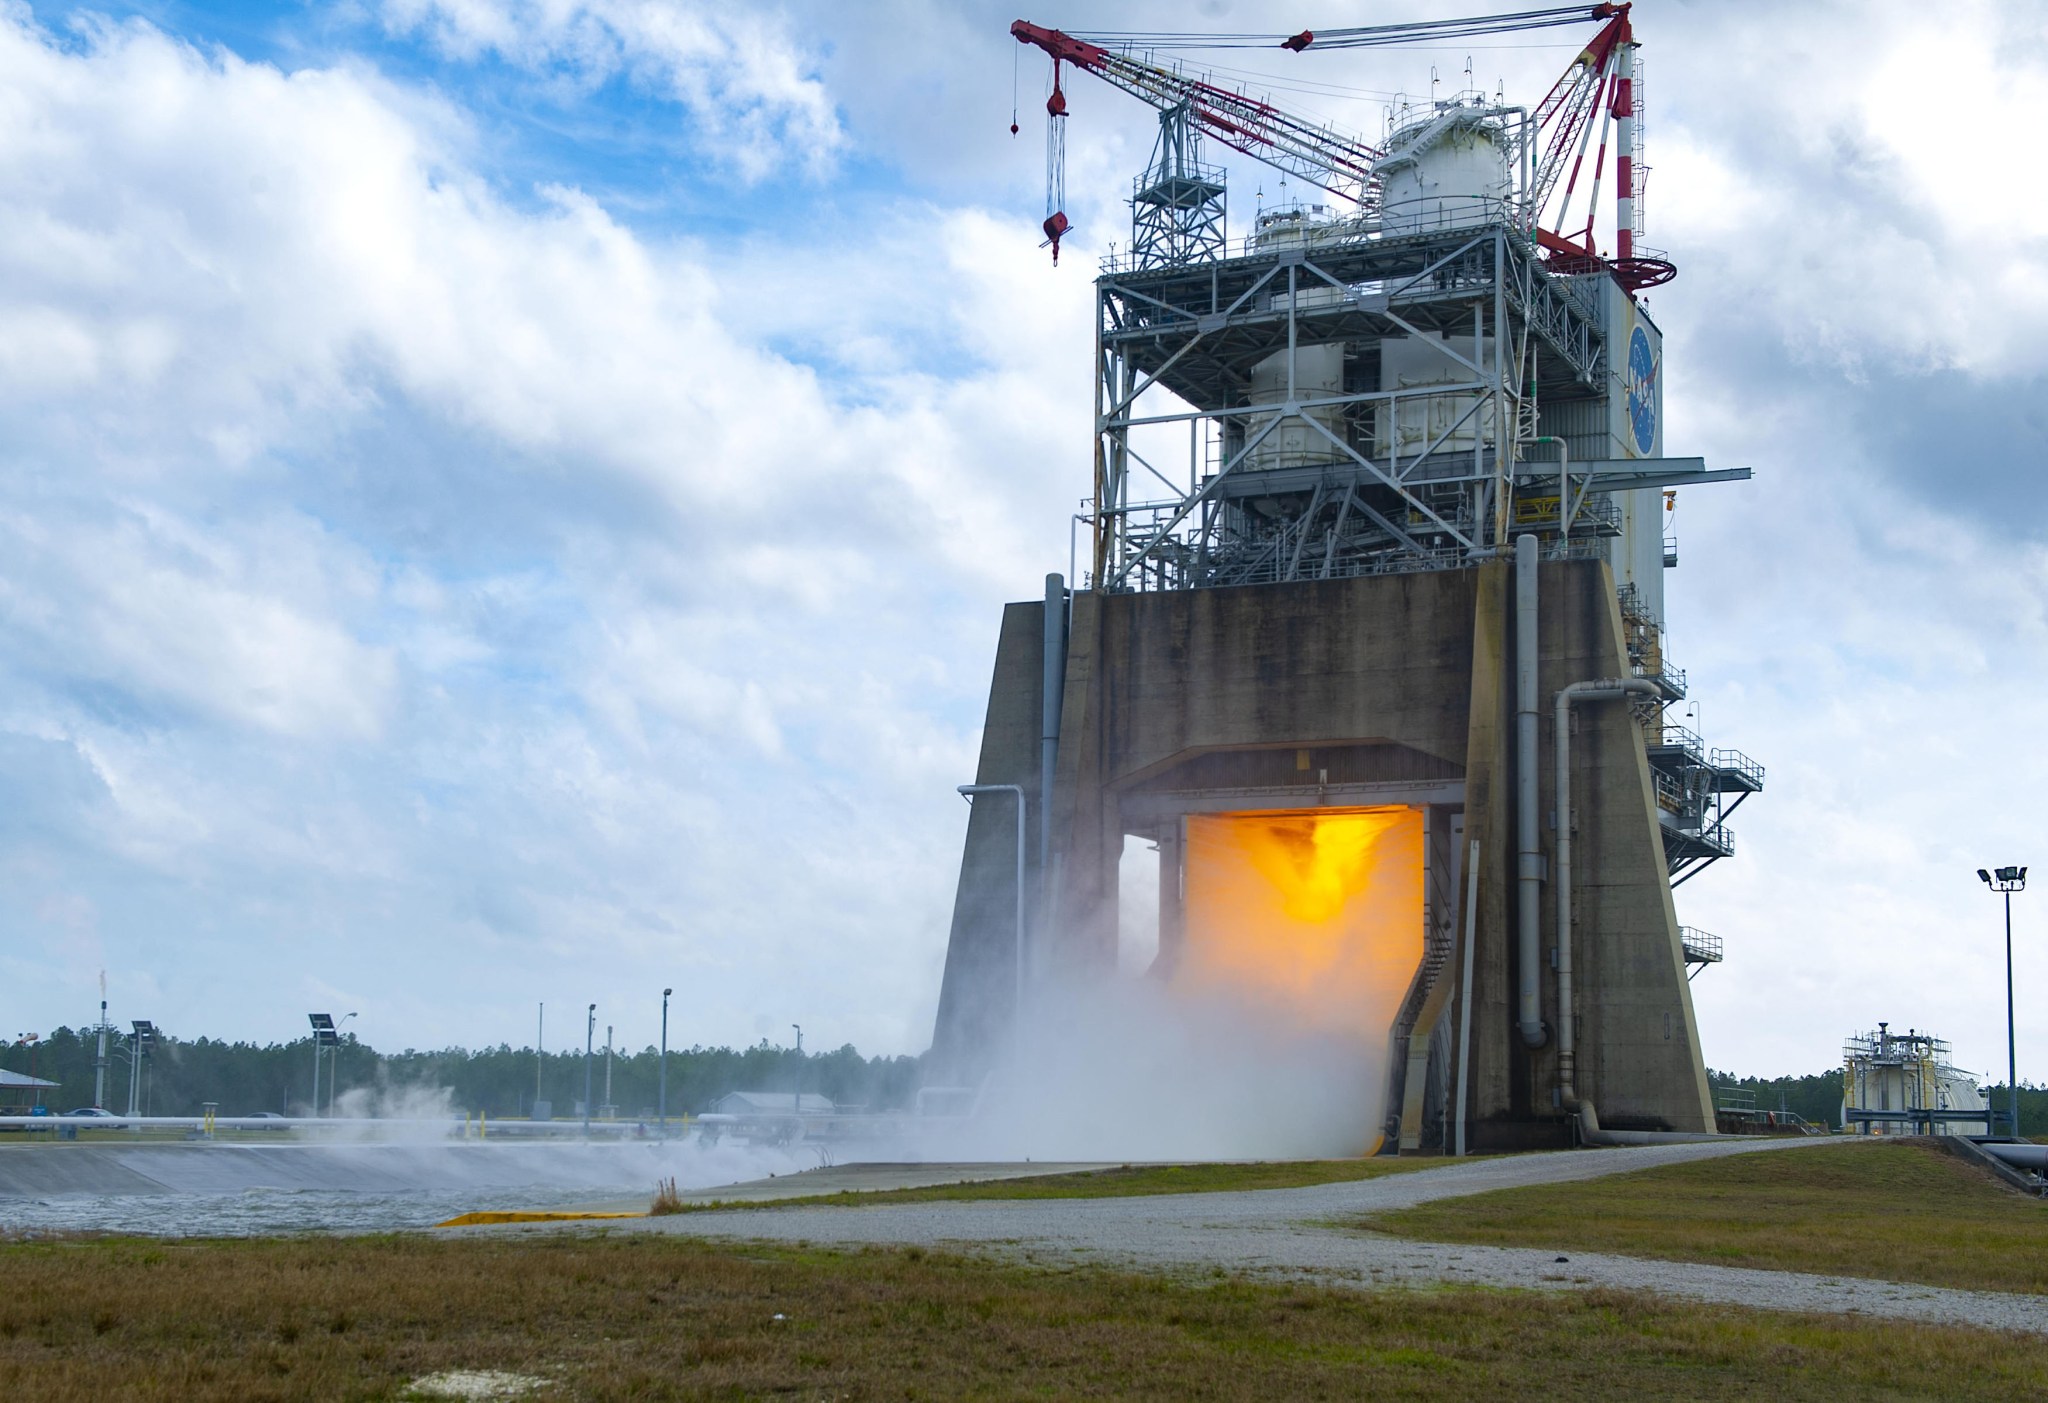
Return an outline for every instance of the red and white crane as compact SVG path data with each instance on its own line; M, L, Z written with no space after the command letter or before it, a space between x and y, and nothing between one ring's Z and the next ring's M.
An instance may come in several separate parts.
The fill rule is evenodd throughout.
M1057 170L1064 150L1063 124L1068 110L1061 77L1062 63L1089 73L1162 111L1187 102L1191 117L1204 134L1287 173L1361 203L1372 181L1372 167L1382 153L1361 141L1225 87L1058 31L1017 20L1010 29L1019 42L1044 49L1053 59L1053 86L1048 100L1048 211L1043 227L1057 260L1058 240L1071 226L1062 207L1063 173Z
M1278 48L1299 54L1338 49L1398 46L1596 22L1602 26L1531 114L1523 139L1531 143L1530 179L1518 202L1522 226L1562 272L1607 267L1631 291L1665 282L1676 273L1671 263L1639 246L1642 167L1637 149L1639 101L1629 3L1601 3L1444 20L1299 32L1290 35L1137 33L1073 34L1019 20L1010 27L1013 38L1047 52L1054 65L1048 112L1046 237L1056 261L1060 240L1072 227L1064 208L1064 125L1068 110L1062 66L1088 73L1163 112L1185 105L1190 122L1203 134L1288 175L1331 192L1369 214L1378 212L1380 149L1333 126L1294 113L1199 74L1138 57L1135 51ZM1615 149L1616 219L1613 258L1600 257L1593 227L1611 133ZM1563 234L1583 179L1588 183L1585 226Z

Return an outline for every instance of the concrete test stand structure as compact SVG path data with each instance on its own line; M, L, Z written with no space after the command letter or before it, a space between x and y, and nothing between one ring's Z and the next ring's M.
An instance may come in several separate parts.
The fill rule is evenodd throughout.
M1160 144L1133 192L1134 241L1096 280L1096 477L1087 575L1004 610L976 785L1012 789L975 803L966 839L932 1055L937 1078L967 1084L984 1074L1026 1000L1116 974L1119 858L1129 836L1159 846L1159 968L1170 971L1188 934L1189 825L1209 817L1410 809L1422 825L1420 959L1387 1007L1386 1145L1453 1152L1559 1143L1620 1130L1712 1133L1715 1121L1687 974L1721 955L1718 941L1679 927L1672 888L1733 849L1726 811L1763 785L1762 768L1664 719L1687 685L1663 652L1664 511L1674 487L1749 476L1663 453L1661 334L1635 293L1670 269L1657 258L1604 259L1535 230L1538 133L1530 113L1472 93L1398 112L1360 207L1267 207L1237 245L1224 238L1224 173L1199 161L1197 106L1162 102ZM1633 46L1625 18L1599 64L1626 72Z

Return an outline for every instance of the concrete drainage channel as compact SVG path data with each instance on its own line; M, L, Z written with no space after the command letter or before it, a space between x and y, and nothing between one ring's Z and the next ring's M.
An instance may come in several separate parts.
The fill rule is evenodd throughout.
M106 1141L0 1146L0 1231L15 1236L90 1231L168 1236L252 1236L313 1231L353 1232L427 1227L470 1210L568 1210L600 1197L628 1199L634 1212L647 1209L658 1179L704 1188L799 1172L815 1163L815 1156L678 1142L164 1143Z

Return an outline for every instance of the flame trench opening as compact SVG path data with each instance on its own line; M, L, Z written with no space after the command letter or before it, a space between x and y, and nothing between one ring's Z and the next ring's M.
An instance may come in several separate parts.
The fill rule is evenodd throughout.
M1384 1062L1391 1027L1420 965L1424 946L1424 824L1420 808L1394 808L1196 815L1186 819L1183 937L1167 983L1174 996L1226 999L1296 1032L1349 1045L1374 1071L1362 1082L1367 1104L1331 1108L1333 1115L1376 1135L1385 1109Z
M1132 1160L1313 1158L1371 1153L1378 1149L1385 1110L1388 1034L1421 961L1424 943L1424 816L1416 807L1188 815L1184 820L1177 917L1157 924L1159 946L1151 977L1104 980L1087 972L1041 983L1020 1039L1004 1053L971 1125L948 1151L964 1158Z

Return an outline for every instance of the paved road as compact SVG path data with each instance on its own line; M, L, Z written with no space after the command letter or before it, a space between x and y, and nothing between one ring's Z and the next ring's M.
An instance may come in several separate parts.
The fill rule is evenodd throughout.
M2048 1335L2048 1297L1950 1290L1870 1280L1644 1260L1594 1254L1427 1244L1380 1237L1335 1226L1342 1219L1501 1188L1584 1180L1661 1165L1756 1152L1795 1152L1840 1140L1761 1140L1554 1153L1478 1161L1364 1181L1296 1189L1128 1198L951 1202L855 1207L800 1207L692 1214L613 1225L614 1229L725 1238L851 1245L927 1245L997 1253L1052 1265L1082 1261L1144 1269L1189 1270L1221 1266L1233 1271L1355 1285L1454 1282L1558 1289L1612 1287L1756 1307L1962 1323Z

